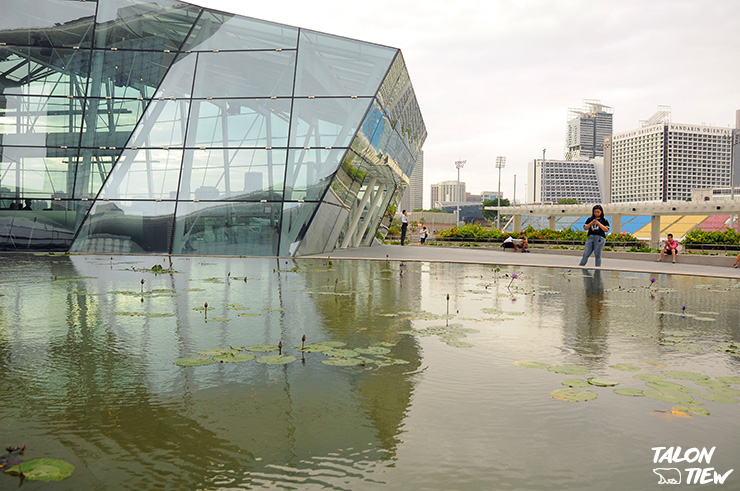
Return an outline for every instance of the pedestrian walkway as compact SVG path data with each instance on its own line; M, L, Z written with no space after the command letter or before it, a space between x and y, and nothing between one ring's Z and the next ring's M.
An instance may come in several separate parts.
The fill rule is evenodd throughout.
M314 257L344 259L391 260L489 264L579 269L581 251L573 251L534 249L529 254L506 252L499 249L492 249L461 247L374 245L375 246L340 250L325 254L302 257L307 258ZM641 255L637 253L617 253L603 252L601 270L642 272L652 274L672 274L736 279L740 279L740 270L731 267L735 257L725 256L696 256L705 264L682 263L680 257L678 263L674 264L669 261L656 262L658 254ZM594 259L592 255L584 269L594 269ZM631 254L642 259L631 259Z

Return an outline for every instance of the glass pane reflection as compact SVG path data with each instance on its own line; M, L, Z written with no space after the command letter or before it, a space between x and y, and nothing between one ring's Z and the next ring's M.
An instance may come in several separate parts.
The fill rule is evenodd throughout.
M143 51L108 50L104 51L93 51L93 58L91 72L91 83L87 90L87 96L94 97L137 98L139 97L149 98L153 95L176 56L174 53Z
M124 147L147 105L147 101L127 99L88 99L85 115L85 123L81 143L82 147L112 147L118 149Z
M175 206L175 202L129 201L99 201L93 207L71 249L72 252L89 253L169 253L169 238Z
M130 143L126 146L133 147L182 147L185 140L185 127L190 102L186 100L166 101L155 100L151 102L133 134Z
M89 50L80 50L61 48L0 47L0 81L2 81L2 93L6 95L13 95L84 96L86 86L89 60Z
M237 52L199 53L196 71L196 77L194 89L194 97L253 97L292 96L295 56L295 51L257 51L255 52Z
M293 117L291 121L290 146L295 147L347 147L355 133L372 99L362 98L355 99L347 98L317 98L315 99L295 99L293 107Z
M97 2L86 2L63 0L44 0L43 2L35 1L14 1L11 9L9 5L4 5L2 14L0 18L0 41L9 45L46 47L51 46L58 46L71 47L76 46L85 47L90 45Z
M338 243L340 236L349 216L349 209L322 202L307 231L303 240L297 250L299 255L317 254L333 250Z
M277 256L281 208L281 202L265 203L204 203L180 202L178 206L172 253L177 254L216 255Z
M175 199L176 195L183 153L181 150L143 149L134 150L129 149L124 151L114 168L100 193L100 198L111 199Z
M71 198L71 184L74 178L74 162L77 156L77 149L71 149L20 147L3 147L0 159L0 192L5 196L11 195L20 199L32 198L35 204L34 209L42 209L51 207L53 198ZM5 203L7 208L10 203Z
M287 170L285 200L320 200L332 177L337 170L342 157L347 149L335 149L331 150L319 149L299 150L290 150Z
M79 141L79 133L82 120L82 99L72 98L67 98L8 95L0 98L0 134L4 145L44 146L48 145L59 146L76 146Z
M285 167L287 150L241 149L216 149L212 150L186 150L183 161L183 169L179 196L179 200L232 200L282 200Z
M211 50L215 49L228 50L285 49L296 48L298 32L297 28L254 19L241 17L226 13L209 11L205 10L182 49L187 50Z
M282 232L280 244L280 256L293 256L297 250L308 228L308 224L312 217L319 203L283 203Z

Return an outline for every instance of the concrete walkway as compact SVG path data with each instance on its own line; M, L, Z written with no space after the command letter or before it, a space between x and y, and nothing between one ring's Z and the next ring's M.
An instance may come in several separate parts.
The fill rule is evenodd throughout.
M308 258L364 259L373 260L391 260L512 265L580 269L579 264L582 251L568 250L532 249L532 253L505 252L499 248L486 249L482 248L418 245L375 245L371 247L339 250L326 254L302 257ZM600 269L607 270L640 272L652 274L672 274L740 279L740 268L736 269L732 267L734 257L726 256L679 256L677 264L672 264L670 258L664 258L662 262L656 262L657 254L605 252L602 255L602 265ZM584 269L594 269L594 259L592 255Z

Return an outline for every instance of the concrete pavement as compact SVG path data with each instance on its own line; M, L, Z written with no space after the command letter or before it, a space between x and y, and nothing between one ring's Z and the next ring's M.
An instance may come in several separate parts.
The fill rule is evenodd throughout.
M513 265L578 269L582 251L572 250L532 249L532 253L505 252L500 248L489 248L418 245L377 245L352 249L336 250L330 253L303 257L308 258L362 259L373 260L391 260L487 264L498 265ZM602 257L602 265L600 269L607 270L640 272L652 274L672 274L740 279L740 270L732 267L734 256L715 256L679 255L676 265L668 258L664 257L663 262L656 262L658 255L620 252L603 252ZM592 254L585 269L594 269L594 259Z

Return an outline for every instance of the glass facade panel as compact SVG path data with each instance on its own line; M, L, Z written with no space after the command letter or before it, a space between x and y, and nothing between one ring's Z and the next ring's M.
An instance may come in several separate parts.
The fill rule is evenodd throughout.
M96 22L95 47L102 48L133 49L158 51L179 49L201 11L199 7L182 3L172 0L100 0L98 6Z
M126 149L114 167L100 194L101 199L175 199L177 190L183 153L181 150L143 149Z
M295 99L293 106L293 116L291 121L290 142L290 147L347 147L354 135L370 103L371 99L361 98L356 99L346 98L317 98L313 99Z
M12 95L84 96L87 80L89 60L89 51L64 48L37 48L15 47L0 47L0 87L3 95Z
M203 101L193 100L189 121L187 146L230 147L287 147L291 103L289 99L220 99Z
M291 150L288 155L288 163L285 190L285 200L320 200L338 168L346 149L338 149L328 150L315 148L309 149Z
M0 143L4 145L45 146L76 146L79 142L79 134L82 118L82 99L29 96L10 96L0 97Z
M92 64L90 76L91 82L87 90L88 97L139 98L151 98L161 83L176 55L172 53L147 51L127 51L95 50L92 56Z
M295 51L257 51L255 52L239 52L199 53L196 69L196 77L194 89L194 97L202 98L209 97L251 97L292 96L295 56Z
M135 254L150 253L158 253L165 254L169 252L169 243L172 227L175 203L171 202L123 201L99 201L92 208L71 248L71 252L88 253L131 253Z
M251 201L268 200L281 200L285 173L286 150L242 149L214 149L210 150L186 150L182 167L183 169L178 200L247 200Z
M96 149L82 148L78 159L70 161L70 169L76 169L74 198L94 198L97 194L112 168L115 161L122 150Z
M81 2L77 0L38 0L31 2L15 2L12 9L8 5L3 5L3 12L0 18L0 42L10 45L46 47L51 46L61 47L89 46L92 37L94 16L97 4L93 2Z
M83 147L107 147L113 149L121 149L125 144L139 121L148 101L132 99L88 99L85 114L85 125L81 143Z
M228 13L204 11L184 46L182 50L239 50L276 49L293 49L297 48L298 28L233 15Z
M77 158L77 149L69 149L19 147L1 147L2 153L0 160L0 192L5 196L11 195L18 200L33 199L35 203L34 209L42 209L50 207L52 198L59 197L69 198L70 185L74 176L69 174L70 164ZM9 203L4 203L5 207L9 207Z
M343 96L374 96L396 53L397 49L362 42L311 31L301 30L300 49L295 92L295 96L318 96L322 95Z
M185 129L190 101L175 100L177 101L167 100L163 101L153 100L148 107L132 136L128 147L182 147L185 140Z
M173 98L191 98L195 67L195 63L197 58L196 54L181 54L172 65L155 93L155 97Z
M280 256L293 256L296 252L302 241L306 233L309 224L319 203L284 203L281 227Z
M278 253L279 227L282 204L278 202L260 203L202 203L180 202L178 206L172 254L216 255L274 256Z
M337 244L341 235L342 230L349 218L349 209L330 204L322 201L301 243L297 249L297 254L302 255L317 254L333 250Z

